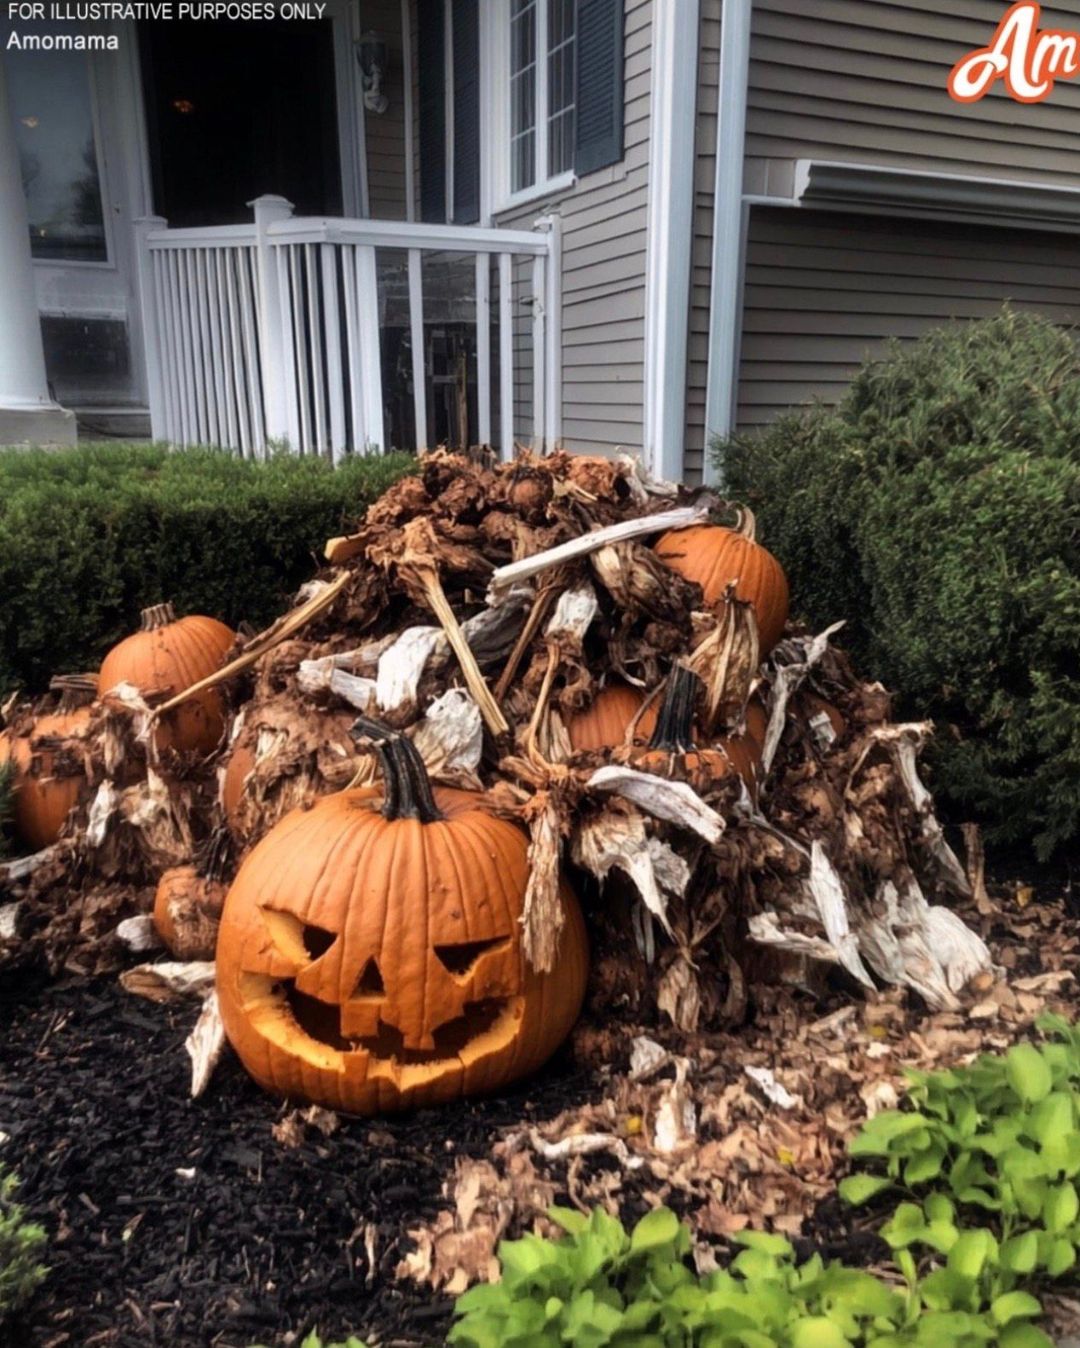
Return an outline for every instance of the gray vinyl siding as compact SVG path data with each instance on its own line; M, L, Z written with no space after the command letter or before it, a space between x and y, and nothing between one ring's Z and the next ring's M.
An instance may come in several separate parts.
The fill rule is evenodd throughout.
M701 481L706 451L705 416L709 343L719 67L721 0L701 0L699 38L697 111L695 141L694 209L691 266L690 300L688 316L687 391L684 467L684 480L695 485Z
M999 86L980 102L961 106L947 96L946 80L953 65L970 51L988 43L1006 7L973 0L841 0L754 0L747 140L747 189L753 193L791 194L791 163L800 158L876 163L939 172L1050 181L1070 185L1080 184L1076 139L1080 126L1080 83L1059 81L1047 102L1020 107ZM1077 28L1077 13L1047 6L1042 13L1042 27Z
M404 139L404 88L405 66L402 39L401 8L399 0L361 0L361 22L363 31L374 30L386 41L388 52L388 72L382 88L389 101L387 111L381 114L365 112L364 126L366 147L369 210L371 218L405 220L406 214Z
M559 213L562 226L562 441L568 449L588 453L610 453L617 446L640 452L643 434L645 243L647 206L652 0L626 0L625 59L625 154L622 162L586 176L565 192L497 216L495 224L524 228L549 211ZM527 444L532 439L531 282L527 267L517 267L515 277L515 432Z
M766 424L788 408L815 400L837 402L857 366L867 355L881 355L889 338L910 339L950 319L970 319L994 314L1005 300L1065 325L1080 322L1080 241L1064 235L776 208L755 208L750 217L741 355L738 422L743 430Z

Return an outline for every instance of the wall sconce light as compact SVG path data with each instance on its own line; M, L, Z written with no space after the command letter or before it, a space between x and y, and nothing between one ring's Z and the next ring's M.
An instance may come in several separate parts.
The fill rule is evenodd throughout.
M387 62L387 44L378 33L370 31L362 34L356 42L356 55L361 74L361 85L365 110L381 115L388 109L388 99L380 89L386 74Z

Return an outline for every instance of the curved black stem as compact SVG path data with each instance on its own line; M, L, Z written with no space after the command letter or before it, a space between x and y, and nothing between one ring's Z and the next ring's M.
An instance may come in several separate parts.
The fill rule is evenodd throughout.
M694 749L692 726L695 707L701 688L701 682L695 673L683 665L676 665L672 670L654 732L649 744L650 749L678 753L687 753Z
M423 760L413 744L404 734L368 717L360 716L354 723L350 732L356 741L365 740L370 742L379 758L384 778L384 802L382 813L389 820L415 818L426 824L445 818L434 801L430 781Z

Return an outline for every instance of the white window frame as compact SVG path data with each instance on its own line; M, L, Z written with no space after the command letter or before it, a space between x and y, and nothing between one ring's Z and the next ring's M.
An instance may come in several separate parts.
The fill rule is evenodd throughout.
M533 184L516 192L511 190L511 108L510 93L511 7L507 0L482 0L480 19L481 27L481 57L482 105L487 115L482 118L482 212L485 219L571 188L577 180L572 168L553 176L547 176L548 151L548 67L549 0L536 0L536 41L537 65L534 151L537 176Z

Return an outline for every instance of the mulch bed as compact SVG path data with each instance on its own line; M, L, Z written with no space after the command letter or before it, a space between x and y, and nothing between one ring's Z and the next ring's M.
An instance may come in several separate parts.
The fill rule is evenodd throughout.
M316 1133L293 1151L270 1134L283 1109L253 1086L230 1054L204 1100L189 1100L189 1061L181 1046L193 1019L190 1005L159 1006L135 1000L110 981L47 983L0 978L0 1131L11 1137L4 1149L21 1176L20 1200L48 1230L50 1277L4 1343L20 1348L246 1347L258 1341L278 1345L317 1326L324 1335L367 1334L384 1345L441 1343L452 1302L394 1277L395 1266L410 1244L406 1228L435 1215L444 1178L459 1155L486 1156L495 1130L572 1107L596 1091L596 1085L559 1062L525 1087L498 1099L375 1122L349 1120L325 1142ZM376 1272L369 1270L361 1232L369 1221L378 1227Z

